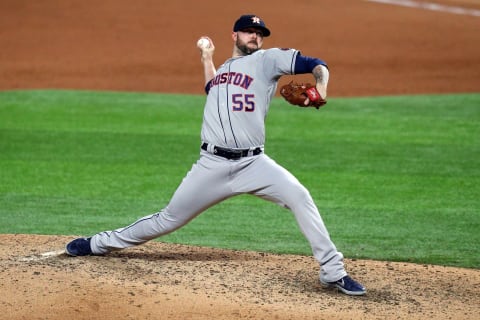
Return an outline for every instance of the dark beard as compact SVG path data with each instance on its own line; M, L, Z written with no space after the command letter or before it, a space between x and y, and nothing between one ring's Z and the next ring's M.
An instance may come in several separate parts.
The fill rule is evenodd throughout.
M241 44L239 40L237 38L236 44L237 48L245 55L249 55L259 50L258 46L256 49L252 49L248 47L247 48L247 44Z

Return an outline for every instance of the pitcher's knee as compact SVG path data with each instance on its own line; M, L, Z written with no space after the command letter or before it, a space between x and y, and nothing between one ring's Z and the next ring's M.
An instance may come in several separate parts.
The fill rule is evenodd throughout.
M170 212L165 209L153 215L157 231L161 235L169 233L174 231L183 226L191 220L186 219L179 215Z
M286 197L287 201L287 206L293 209L293 208L298 207L305 206L309 206L313 204L313 202L312 198L310 194L306 188L302 186L296 188L294 188L288 192L288 196Z

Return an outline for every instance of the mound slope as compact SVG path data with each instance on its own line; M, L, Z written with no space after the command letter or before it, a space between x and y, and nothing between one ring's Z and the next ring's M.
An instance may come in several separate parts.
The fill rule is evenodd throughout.
M322 288L318 282L318 266L312 257L226 250L155 242L101 257L88 257L72 258L63 254L63 246L73 238L61 236L20 235L0 235L0 311L0 319L249 319L476 319L480 311L480 271L476 270L427 265L359 260L346 260L348 271L364 283L369 291L365 297L348 297L334 290Z

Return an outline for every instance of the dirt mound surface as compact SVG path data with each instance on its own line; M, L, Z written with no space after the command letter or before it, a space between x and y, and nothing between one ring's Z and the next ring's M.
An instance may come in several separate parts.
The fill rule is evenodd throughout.
M368 287L368 295L361 297L350 297L331 289L323 289L318 283L318 266L312 257L226 250L151 242L145 245L100 257L68 257L63 252L64 245L73 238L61 236L0 235L0 311L0 319L232 319L477 319L480 309L480 271L427 265L356 260L346 260L348 271Z

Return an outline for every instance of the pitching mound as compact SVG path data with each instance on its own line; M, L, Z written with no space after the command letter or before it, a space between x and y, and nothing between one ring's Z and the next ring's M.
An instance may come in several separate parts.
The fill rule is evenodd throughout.
M151 242L146 245L101 257L88 257L74 258L64 255L63 246L73 238L61 236L0 235L0 311L0 319L240 319L476 319L480 311L480 271L427 265L356 260L346 260L348 271L368 287L368 295L361 297L350 297L330 289L323 289L318 282L318 266L312 257L226 250Z

